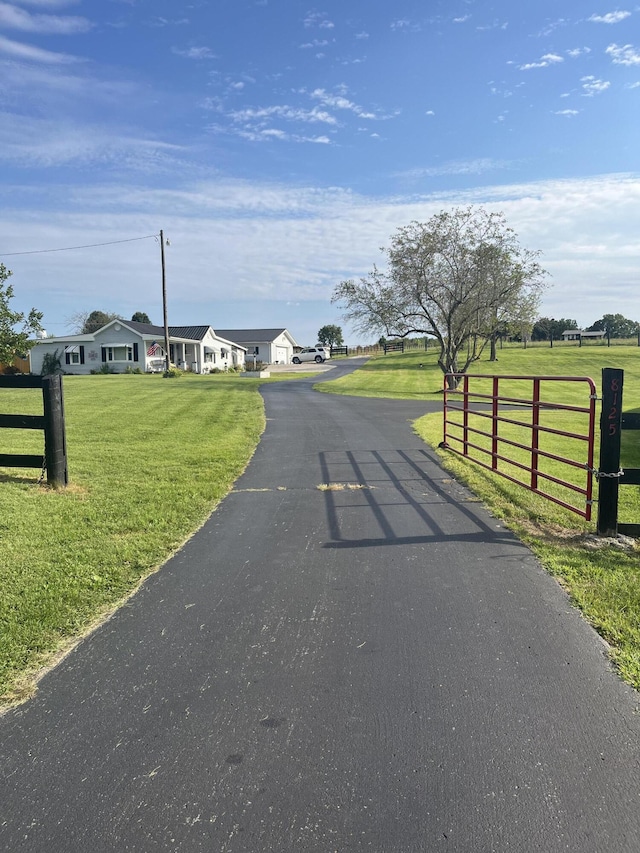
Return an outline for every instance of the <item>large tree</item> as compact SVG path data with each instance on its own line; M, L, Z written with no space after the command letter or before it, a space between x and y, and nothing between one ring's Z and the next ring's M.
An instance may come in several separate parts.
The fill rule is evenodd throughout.
M131 318L132 321L147 324L151 324L151 320L146 312L136 311Z
M10 365L16 356L23 355L35 344L34 336L37 332L42 331L42 313L33 308L27 314L12 310L9 304L14 296L14 287L7 283L12 273L0 262L0 364Z
M606 314L599 320L589 327L588 331L604 331L612 338L630 338L634 337L638 334L639 328L638 322L628 319L619 313L614 314Z
M343 346L343 335L341 326L329 324L322 327L318 332L318 343L331 347L339 347Z
M119 314L100 310L95 310L91 311L79 311L71 316L69 323L76 332L80 334L90 334L96 331L115 319L123 319Z
M564 331L566 331L579 328L576 320L564 318L556 321L554 318L542 317L536 320L532 330L531 339L535 341L550 340L561 340Z
M490 213L483 208L466 207L443 211L424 223L414 222L397 230L388 249L382 249L387 259L387 268L383 271L374 266L371 273L358 281L343 281L335 288L332 300L342 305L345 319L363 333L382 333L391 337L405 337L414 334L434 336L441 347L438 362L444 374L463 373L480 356L485 345L512 319L522 322L524 309L531 311L547 275L538 262L539 253L524 249L501 213ZM449 387L457 387L456 378L449 376Z

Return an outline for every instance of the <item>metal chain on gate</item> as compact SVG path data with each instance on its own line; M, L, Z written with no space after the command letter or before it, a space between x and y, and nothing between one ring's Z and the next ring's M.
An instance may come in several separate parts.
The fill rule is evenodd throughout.
M37 484L40 485L43 483L46 471L47 466L46 461L46 456L43 456L43 462L41 471Z
M586 469L597 479L601 479L610 478L617 479L623 477L625 472L622 468L617 472L608 473L602 472L597 469Z

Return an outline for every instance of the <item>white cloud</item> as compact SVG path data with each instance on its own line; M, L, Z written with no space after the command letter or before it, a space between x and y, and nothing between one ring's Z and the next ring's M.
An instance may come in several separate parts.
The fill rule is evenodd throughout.
M583 55L587 55L587 54L591 53L591 49L587 47L583 47L579 48L571 49L567 51L567 55L571 58L577 58Z
M453 19L453 23L463 23L467 21L472 17L469 14L464 16L455 18Z
M145 25L156 28L162 28L172 26L179 26L186 25L190 23L189 19L185 18L179 19L170 19L162 17L154 17Z
M212 59L217 59L216 55L207 47L199 47L193 46L193 47L181 49L176 47L172 47L172 53L186 58L195 60Z
M508 22L503 22L496 20L490 24L477 26L476 29L481 32L495 30L499 29L504 30L508 29Z
M489 158L477 158L472 160L462 161L450 161L439 166L425 167L394 173L395 177L414 180L429 177L434 177L448 175L477 175L492 171L510 169L513 165L508 161L493 160Z
M323 105L336 109L347 110L352 112L360 118L369 119L377 119L376 115L353 102L341 95L333 95L327 92L323 89L317 88L309 94L312 99L320 100Z
M594 14L588 18L588 21L597 23L612 24L616 24L629 17L632 13L628 11L617 11L607 13L604 15L598 15Z
M547 37L553 33L556 29L568 26L571 22L567 19L562 18L551 22L540 32L538 33L538 37Z
M47 168L71 165L77 167L103 165L121 171L130 170L151 173L157 170L166 172L175 168L179 156L183 150L178 146L155 140L126 135L99 125L78 125L68 121L64 121L18 117L6 113L0 115L0 162L32 168Z
M564 109L566 110L555 111L556 115L562 116L570 118L574 117L579 114L580 110L570 109Z
M72 5L77 5L81 0L20 0L21 5L34 6L40 8L61 8Z
M333 22L328 19L326 13L311 12L308 13L303 22L305 28L312 28L317 27L323 29L333 29L335 25Z
M316 107L310 110L284 105L278 105L264 108L250 108L231 112L227 115L236 123L244 123L260 121L276 117L290 121L313 123L325 123L331 125L338 125L336 118L329 113Z
M583 85L584 95L591 97L597 94L599 94L607 90L611 85L609 81L605 81L598 79L591 75L580 78Z
M412 21L408 19L398 19L400 20L393 21L390 26L393 31L398 31L417 32L421 30L421 26L419 23Z
M363 32L356 33L355 38L359 40L365 40L369 38L369 33L363 31Z
M329 44L328 40L314 39L313 41L301 44L300 47L302 49L310 49L327 46Z
M360 119L371 120L385 118L369 111L345 97L347 89L342 83L332 92L327 92L324 88L311 91L300 89L294 92L318 103L310 107L297 104L280 104L265 106L252 106L241 109L229 110L225 109L224 99L218 98L209 98L202 102L203 107L217 112L226 117L227 125L220 123L209 125L208 131L218 134L230 133L252 141L260 141L280 139L284 141L307 142L330 144L332 139L326 135L318 137L276 126L285 123L289 126L297 124L323 124L331 128L333 133L343 126L334 113L337 111L351 112Z
M50 64L67 64L82 61L77 57L62 53L57 53L22 43L16 42L0 35L0 52L13 57L27 61Z
M640 52L633 46L628 44L620 47L616 44L611 44L606 49L606 54L610 55L614 64L627 66L640 65Z
M38 33L72 34L88 31L92 26L91 22L85 18L73 16L58 16L38 14L33 14L12 4L0 2L0 26L25 32Z
M544 54L539 61L526 64L519 66L519 70L531 70L529 69L548 67L560 63L564 61L562 56L555 54Z
M640 316L640 294L637 285L640 190L640 174L482 187L475 190L389 198L367 198L343 190L236 181L188 182L177 188L152 188L139 185L85 185L65 194L58 187L45 204L30 191L6 187L15 207L5 205L0 213L1 250L9 246L16 251L105 241L158 232L158 210L165 212L162 224L172 243L166 264L171 322L194 323L194 316L218 326L242 325L252 305L265 317L275 303L282 323L297 336L316 334L318 309L329 305L329 296L338 281L366 274L381 258L378 247L387 244L395 229L413 220L422 221L452 205L480 204L503 212L525 247L542 250L541 264L550 271L552 288L543 296L543 315L572 317L583 327L613 309L632 317ZM161 316L157 246L150 241L94 250L11 258L11 266L24 299L45 312L45 327L55 330L77 309L101 303L105 292L110 294L113 310L123 311L136 296L129 314L141 306L154 317ZM283 305L288 301L309 305L309 330L293 327ZM221 324L220 317L232 294L237 294L236 314ZM211 277L212 257L216 263L216 277Z
M41 102L43 95L54 113L72 102L76 106L90 100L93 106L98 103L103 105L127 102L141 96L141 92L134 83L123 80L102 79L86 73L72 73L77 70L86 72L86 66L76 65L72 68L67 65L59 65L55 68L51 65L33 64L13 60L2 67L2 85L5 91L4 102L18 104L23 108L28 104Z

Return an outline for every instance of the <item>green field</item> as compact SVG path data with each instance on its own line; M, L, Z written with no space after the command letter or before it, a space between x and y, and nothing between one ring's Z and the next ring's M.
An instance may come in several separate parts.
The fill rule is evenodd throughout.
M637 546L598 540L595 536L596 507L592 523L448 450L436 449L444 466L478 495L497 517L502 518L533 549L543 564L568 591L572 599L611 646L611 657L624 679L640 689L640 552ZM625 370L623 411L640 411L640 350L637 346L601 347L510 347L499 351L497 364L481 359L469 372L486 376L494 374L524 376L580 376L592 378L600 395L602 368L611 367ZM443 376L436 363L436 354L432 351L378 356L353 375L317 386L320 391L364 396L438 400L443 399ZM640 523L640 487L620 488L620 522ZM435 449L443 438L443 416L439 413L419 418L414 428ZM622 466L640 467L640 432L623 432ZM585 391L579 385L558 385L559 402L585 405ZM561 426L579 432L572 415L555 411L547 416L548 425ZM531 433L519 427L500 425L500 433L525 444ZM549 452L570 456L573 451L565 453L561 439L546 435L542 446ZM552 463L545 462L545 471L565 476L566 465L558 472ZM530 410L523 414L513 413L511 417L530 421ZM506 384L504 389L516 395L516 383ZM486 391L487 379L475 385ZM514 450L516 460L528 454Z

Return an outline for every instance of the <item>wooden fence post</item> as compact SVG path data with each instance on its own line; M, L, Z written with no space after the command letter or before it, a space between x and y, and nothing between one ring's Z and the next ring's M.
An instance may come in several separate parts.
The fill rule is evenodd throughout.
M45 429L45 458L47 474L47 482L55 488L64 488L68 483L68 473L66 453L66 444L62 382L62 377L59 373L43 377L42 382Z
M601 432L600 443L600 457L598 477L599 486L598 495L598 509L597 532L600 536L617 536L619 481L621 441L622 408L624 371L619 369L605 368L602 371L602 409L600 423Z

